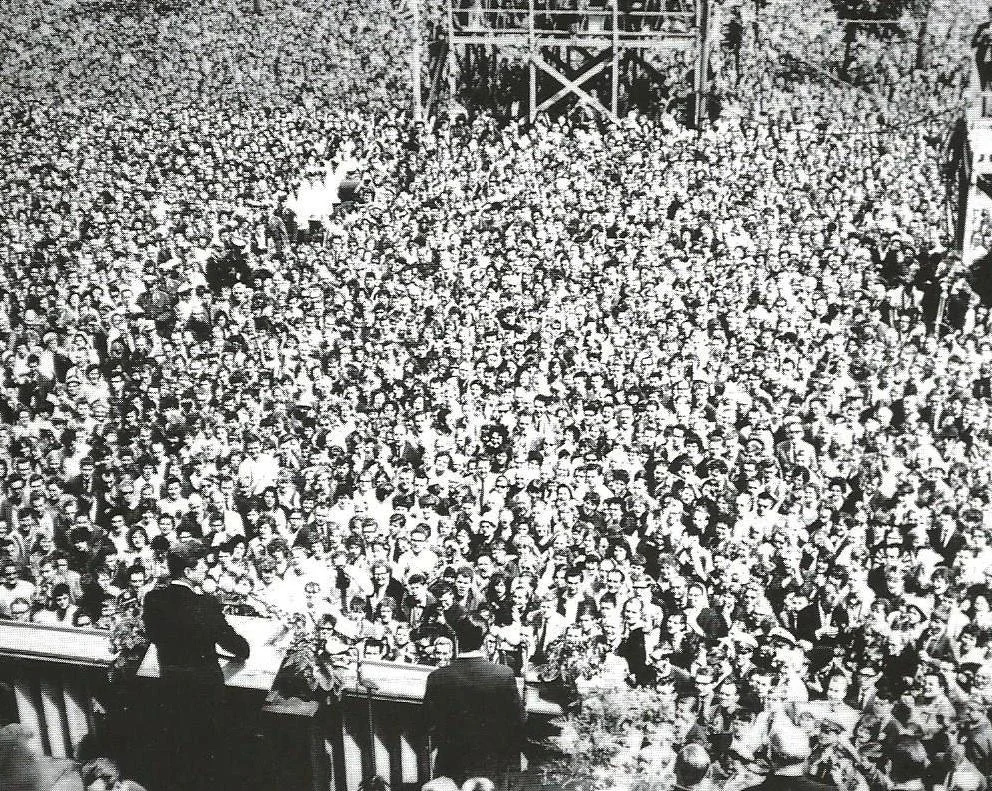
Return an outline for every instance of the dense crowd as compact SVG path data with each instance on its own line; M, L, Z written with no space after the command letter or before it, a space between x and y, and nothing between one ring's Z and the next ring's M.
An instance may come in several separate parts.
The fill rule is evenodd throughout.
M3 352L0 615L19 621L113 630L167 574L165 554L176 540L202 539L210 554L204 592L222 597L227 613L297 618L368 657L443 665L457 650L450 625L465 611L483 611L492 625L486 650L528 677L552 684L604 673L669 694L674 748L698 740L729 784L750 776L768 708L784 700L817 736L812 771L835 778L854 743L860 782L882 786L883 745L902 736L922 740L929 784L966 765L992 773L991 536L992 321L963 281L948 285L938 126L881 122L878 98L799 75L792 83L769 58L727 58L729 94L749 96L700 133L633 116L616 125L542 118L529 130L503 126L483 112L413 124L398 111L405 86L404 40L387 5L202 1L179 14L31 0L2 20L0 191L6 208L0 289ZM291 210L301 182L348 161L365 173L364 201L312 218ZM939 80L923 82L938 99L956 86Z

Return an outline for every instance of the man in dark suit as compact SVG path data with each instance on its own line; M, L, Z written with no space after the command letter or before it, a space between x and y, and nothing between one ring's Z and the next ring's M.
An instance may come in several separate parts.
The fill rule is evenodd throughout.
M450 665L433 671L428 677L423 704L428 731L437 750L435 773L450 777L459 783L470 777L485 776L498 782L512 769L519 771L524 717L524 708L510 667L493 663L483 657L482 646L487 627L484 621L472 613L461 618L456 626L459 654Z
M77 497L81 497L93 494L96 482L95 473L95 463L93 457L87 456L80 461L80 473L68 479L64 487L66 491Z
M953 509L948 506L941 510L936 519L934 525L928 530L929 547L940 555L948 567L952 566L958 554L965 546L965 539L961 529L959 529Z
M40 360L37 354L29 354L27 359L29 371L21 380L18 385L18 398L21 404L36 412L42 408L54 390L54 384L52 380L40 372Z
M540 609L531 616L531 626L534 636L534 649L531 658L531 662L536 665L545 663L547 659L547 650L550 645L564 635L568 624L564 616L557 612L558 596L552 592L544 595L540 602Z
M815 647L809 652L811 663L815 669L824 666L833 655L835 646L843 643L847 638L849 619L847 612L840 602L839 593L833 583L828 581L815 601L799 612L797 620L797 637L808 642Z
M171 584L147 593L144 603L144 623L149 640L156 645L160 669L158 712L159 731L164 737L156 747L164 791L215 788L217 773L223 773L223 761L218 760L223 743L216 725L225 683L214 646L219 645L241 660L249 657L249 644L225 620L218 599L197 592L207 575L206 550L200 541L189 540L171 548L167 557Z

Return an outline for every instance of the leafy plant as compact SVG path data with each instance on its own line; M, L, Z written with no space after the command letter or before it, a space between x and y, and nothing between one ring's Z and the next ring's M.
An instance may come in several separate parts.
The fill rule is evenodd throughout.
M561 733L550 744L552 755L542 768L543 779L548 784L578 791L595 791L622 786L625 779L631 784L656 772L657 767L645 762L645 741L650 745L654 735L667 726L658 694L655 690L624 687L603 687L586 690L579 705L570 710L560 721Z
M307 629L300 619L291 622L294 634L273 685L274 691L286 698L294 697L303 700L326 704L339 700L344 692L344 680L339 670L348 665L345 655L328 653L318 633Z
M114 657L108 669L108 677L111 683L116 683L131 677L135 674L148 649L149 645L142 618L136 614L127 614L118 621L109 638L111 647Z

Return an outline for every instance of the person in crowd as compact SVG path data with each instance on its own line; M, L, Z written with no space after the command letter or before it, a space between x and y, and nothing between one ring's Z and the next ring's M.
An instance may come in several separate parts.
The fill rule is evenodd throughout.
M972 10L934 0L922 70L893 44L835 65L878 91L843 91L778 56L786 34L828 60L831 39L821 22L793 25L733 3L742 30L774 28L714 67L724 113L697 132L680 128L673 113L598 122L577 113L509 127L492 108L436 114L420 123L395 110L407 87L407 23L393 4L272 0L272 13L245 16L231 3L205 0L178 26L166 10L96 17L83 5L31 0L10 11L9 62L0 74L0 191L8 208L0 254L0 319L5 400L0 399L0 616L40 624L112 627L138 600L155 613L173 551L183 537L199 539L214 557L181 595L272 618L309 613L314 628L330 619L369 652L400 662L447 661L446 629L463 614L485 616L483 651L503 655L521 675L567 654L662 695L671 738L708 738L707 752L742 788L770 740L757 737L783 702L803 709L836 756L857 717L858 752L879 764L900 735L918 735L934 768L958 753L986 773L986 710L992 699L989 486L992 475L992 316L967 277L954 279L941 184L942 144L960 96L972 32L980 65L990 48ZM300 187L343 164L364 171L363 200L312 212ZM513 66L493 78L494 105L512 95ZM368 16L391 21L382 34L368 34ZM974 232L992 250L988 216ZM313 67L314 52L337 68Z
M772 724L768 738L768 751L770 771L761 783L753 787L754 791L769 789L790 789L794 791L827 791L835 787L832 783L821 783L806 776L807 762L810 757L810 747L808 738L803 731L782 714L772 718Z

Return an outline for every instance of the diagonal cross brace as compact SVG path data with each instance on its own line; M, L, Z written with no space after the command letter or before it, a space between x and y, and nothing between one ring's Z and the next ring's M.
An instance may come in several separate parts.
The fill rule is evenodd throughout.
M580 87L583 83L587 82L610 65L615 53L611 48L603 50L585 71L576 74L575 78L569 78L546 62L543 58L535 53L530 54L532 62L539 68L560 83L563 87L552 96L545 100L537 107L535 112L540 112L549 108L571 93L575 95L586 104L598 110L615 122L619 122L619 117L595 97Z

